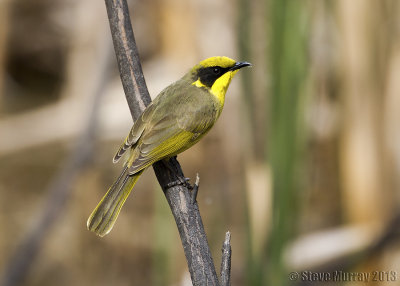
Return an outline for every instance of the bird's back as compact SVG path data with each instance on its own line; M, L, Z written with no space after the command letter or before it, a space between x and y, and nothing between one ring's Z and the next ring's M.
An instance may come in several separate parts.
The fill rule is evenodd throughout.
M149 108L151 108L143 121L139 121L138 124L144 124L144 128L140 138L137 143L133 146L129 160L130 172L135 173L159 160L168 157L174 156L190 147L199 141L210 129L214 124L218 117L222 108L219 101L206 89L200 88L187 83L184 78L165 89L156 97Z

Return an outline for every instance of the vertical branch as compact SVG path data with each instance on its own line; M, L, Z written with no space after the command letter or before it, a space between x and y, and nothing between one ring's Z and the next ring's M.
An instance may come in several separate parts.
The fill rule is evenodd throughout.
M138 118L145 108L152 101L148 91L142 69L130 20L129 12L126 0L106 0L105 2L115 51L121 79L128 105L134 121Z
M192 203L192 196L188 189L183 186L179 185L171 188L163 188L167 200L176 222L187 261L193 285L219 285L218 279L202 221L198 207L196 202ZM173 173L160 162L155 163L153 167L158 180L161 186L165 186L169 183L177 180L176 174L184 176L180 166L176 159L171 159L170 167Z
M160 162L155 163L153 167L158 180L163 190L176 222L186 257L193 285L219 285L219 283L214 264L212 259L200 213L196 202L192 203L191 193L186 186L178 185L170 188L164 187L177 180L177 175L184 176L180 166L176 159L171 159L169 168ZM115 51L117 58L120 74L126 97L133 119L136 120L151 101L146 85L142 71L137 49L131 24L126 0L105 0Z
M226 234L222 249L222 253L221 274L221 286L229 286L231 285L230 281L231 261L231 254L232 252L230 242L231 235L229 231Z

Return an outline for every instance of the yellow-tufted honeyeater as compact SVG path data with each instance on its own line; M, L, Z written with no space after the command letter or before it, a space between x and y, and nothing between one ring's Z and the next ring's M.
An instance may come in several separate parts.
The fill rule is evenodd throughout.
M118 162L122 156L126 157L125 166L121 174L111 187L91 214L87 222L87 228L102 237L110 232L126 199L143 171L157 161L175 156L189 148L199 141L212 127L220 115L224 105L226 91L233 77L240 68L252 65L247 62L237 62L227 57L212 57L200 62L178 81L165 88L144 111L134 124L130 132L114 157L113 162Z

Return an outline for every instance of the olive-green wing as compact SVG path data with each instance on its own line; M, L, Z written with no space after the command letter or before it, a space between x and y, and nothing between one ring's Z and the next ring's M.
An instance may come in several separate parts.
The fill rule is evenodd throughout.
M134 174L143 169L164 158L176 155L182 149L189 144L194 134L182 129L176 124L176 120L167 124L164 120L153 126L150 130L144 132L133 153L134 158L129 171L130 174ZM165 127L159 127L163 125Z
M136 144L145 129L146 125L154 111L154 105L150 104L145 110L142 114L137 120L132 127L128 135L124 141L121 145L119 149L116 153L113 159L113 163L117 163L122 156L123 156L125 152L135 144Z
M203 114L200 110L193 114L187 114L178 118L172 114L164 117L144 131L134 153L135 157L129 170L129 174L134 174L143 169L164 158L174 156L190 147L198 141L211 127L214 122L215 121L208 117L197 116Z
M130 150L130 156L127 162L130 174L134 174L156 162L164 158L174 156L190 147L198 141L212 126L216 120L218 111L209 93L189 84L184 80L180 80L163 90L146 109L138 122L136 122L127 138L115 157L117 161L126 150Z

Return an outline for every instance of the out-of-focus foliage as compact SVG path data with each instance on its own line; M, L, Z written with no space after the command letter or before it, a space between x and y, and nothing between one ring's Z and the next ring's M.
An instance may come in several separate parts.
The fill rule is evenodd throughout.
M223 237L228 229L232 234L232 285L297 285L311 281L291 280L288 273L306 271L329 273L342 270L350 272L397 271L396 280L400 280L398 265L400 254L399 238L400 136L398 125L400 113L400 2L393 0L305 0L205 1L152 0L129 2L134 30L148 86L152 97L181 76L195 63L209 56L222 55L251 62L253 67L240 72L229 88L223 114L213 130L197 145L179 156L186 176L193 178L200 172L201 184L198 200L215 263L219 269ZM59 207L59 214L38 245L38 251L24 276L23 285L190 285L190 279L175 223L151 169L143 175L125 206L113 231L102 240L87 231L85 224L88 215L120 171L122 165L112 165L111 158L132 124L121 86L114 56L110 54L111 40L104 3L100 1L17 1L0 1L0 226L0 280L6 277L25 240L39 224L51 198L52 183L72 154L74 144L85 130L86 122L99 87L103 95L100 100L91 159L79 170L77 178L67 183L69 199ZM347 285L360 285L353 281L341 281ZM327 285L322 281L314 281L312 285ZM385 279L372 285L386 285Z

